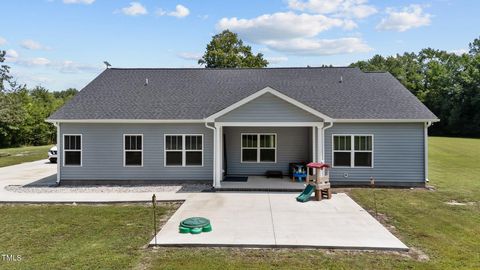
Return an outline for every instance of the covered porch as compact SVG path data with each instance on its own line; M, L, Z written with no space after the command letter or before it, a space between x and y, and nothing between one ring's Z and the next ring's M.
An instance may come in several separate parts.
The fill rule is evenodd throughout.
M324 126L323 122L283 122L273 122L267 123L263 122L251 123L227 122L215 123L216 132L214 157L215 163L215 176L214 187L219 190L277 191L302 191L306 185L304 181L292 181L290 168L292 163L303 163L323 161L323 134ZM273 172L281 173L282 177L266 177L267 172Z

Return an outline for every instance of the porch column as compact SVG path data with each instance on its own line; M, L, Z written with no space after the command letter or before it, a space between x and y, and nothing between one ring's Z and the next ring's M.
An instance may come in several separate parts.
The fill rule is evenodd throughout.
M312 140L311 138L312 146L312 160L313 162L317 162L317 156L316 152L317 148L316 141L316 126L313 126L311 127L312 131Z
M316 126L316 134L317 154L317 159L316 157L317 162L324 162L323 152L324 142L323 134L322 133L323 123L318 123Z
M222 162L221 153L222 149L221 144L221 133L222 127L219 123L215 123L215 128L214 145L215 145L214 149L215 175L214 173L215 184L215 188L219 188L221 187L222 173L221 174L222 168Z

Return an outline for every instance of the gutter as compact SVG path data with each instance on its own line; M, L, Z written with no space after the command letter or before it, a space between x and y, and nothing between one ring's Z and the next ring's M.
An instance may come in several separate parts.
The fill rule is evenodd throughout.
M213 146L213 167L213 186L215 189L216 185L216 149L216 145L215 141L216 137L216 128L208 125L208 122L205 122L205 127L210 129L213 130L213 139L214 137Z
M329 125L328 126L324 126L322 129L322 160L321 162L325 163L325 130L331 128L333 126L333 122L328 122Z

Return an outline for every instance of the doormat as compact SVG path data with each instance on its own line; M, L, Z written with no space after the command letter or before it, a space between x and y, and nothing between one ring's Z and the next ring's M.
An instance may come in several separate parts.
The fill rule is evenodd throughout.
M226 182L247 182L248 178L249 177L240 177L232 176L228 176L226 177L225 177L223 181Z

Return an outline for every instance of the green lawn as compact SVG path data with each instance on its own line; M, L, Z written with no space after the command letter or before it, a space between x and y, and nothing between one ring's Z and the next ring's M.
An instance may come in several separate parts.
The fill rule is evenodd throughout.
M22 254L23 260L18 263L0 261L0 268L9 269L171 269L315 269L323 268L334 269L480 269L480 139L430 138L430 180L436 191L421 189L375 189L379 214L386 215L386 223L395 227L395 234L409 246L421 251L408 253L327 251L323 250L252 250L224 248L173 248L145 249L144 245L151 239L151 210L143 205L76 206L68 205L43 206L19 205L0 205L0 254ZM354 199L368 209L373 209L372 189L352 189L350 193ZM164 205L159 210L161 219L166 219L176 206ZM466 203L466 205L455 206L444 204L452 200ZM417 255L423 252L430 258L419 260ZM311 228L313 234L316 228Z
M44 159L48 159L48 151L53 145L46 145L44 146L30 146L11 148L0 148L0 167L2 167L28 162Z

